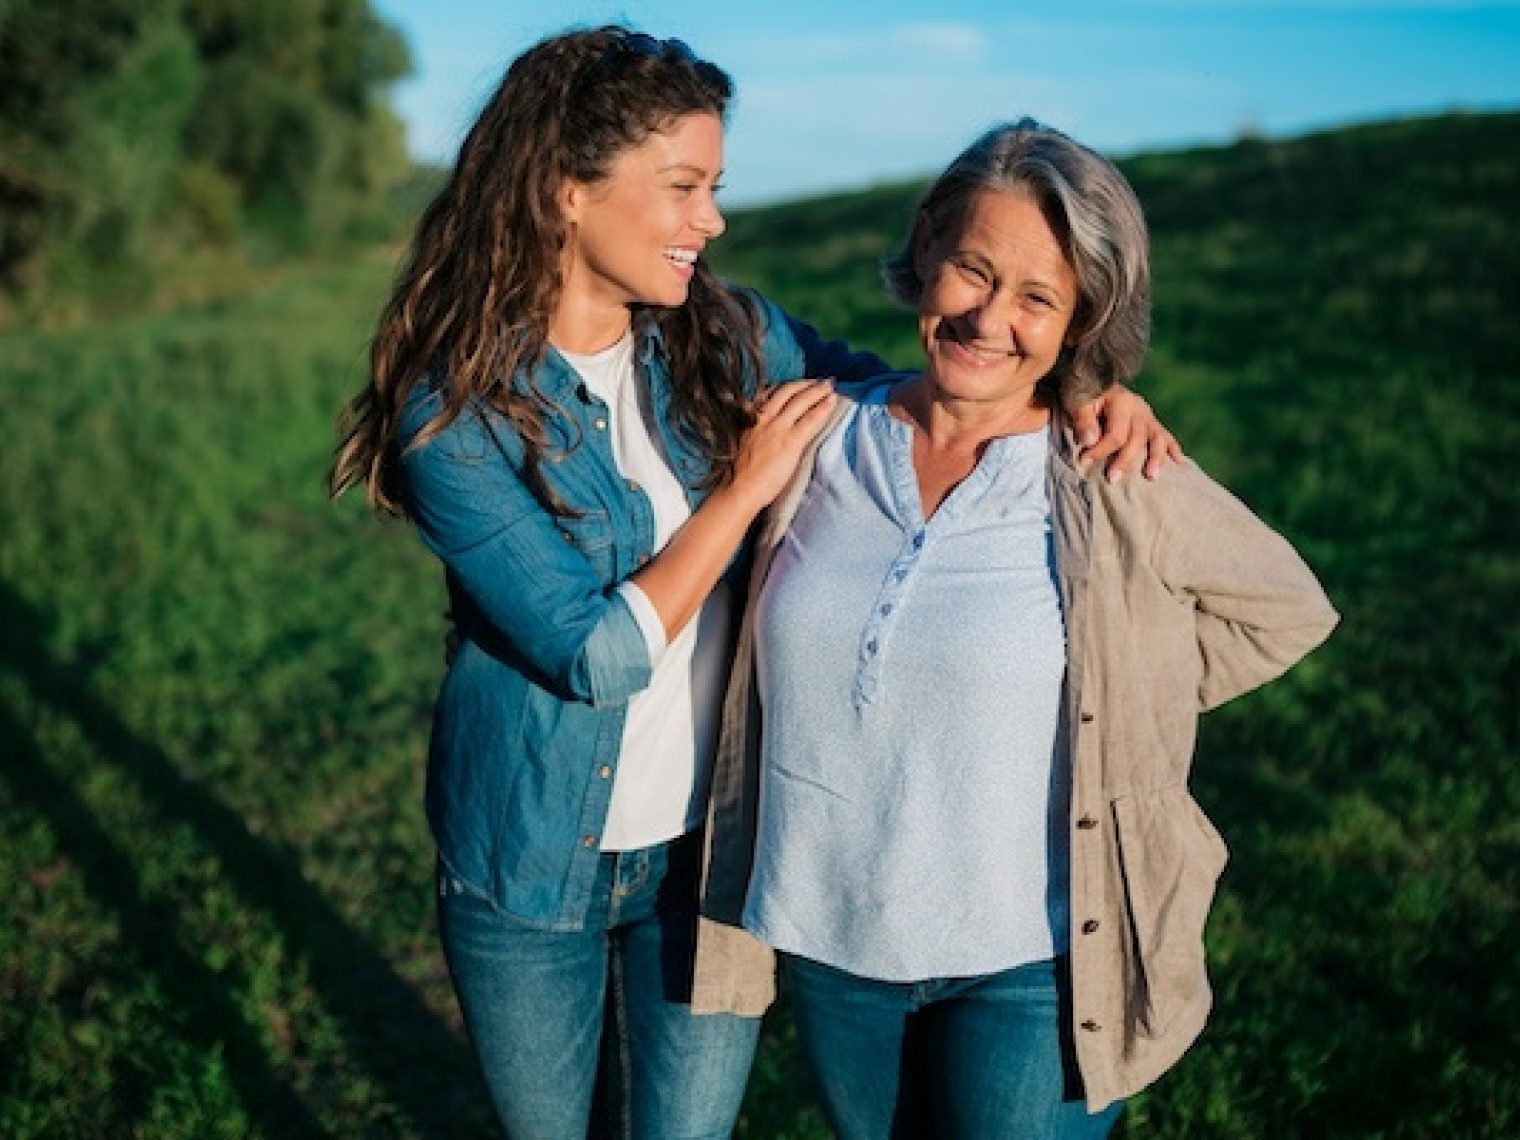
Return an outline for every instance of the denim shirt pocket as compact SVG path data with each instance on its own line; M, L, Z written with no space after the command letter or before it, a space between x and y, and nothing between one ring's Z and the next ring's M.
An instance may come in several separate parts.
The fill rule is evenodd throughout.
M586 557L596 573L603 581L610 582L615 578L615 535L609 511L598 508L580 508L577 517L563 516L557 520L562 539Z

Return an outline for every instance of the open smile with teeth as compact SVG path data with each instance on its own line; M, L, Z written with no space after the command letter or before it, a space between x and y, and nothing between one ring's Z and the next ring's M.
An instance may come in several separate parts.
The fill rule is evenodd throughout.
M669 247L664 252L665 257L677 265L684 268L694 266L699 256L699 251L691 248Z

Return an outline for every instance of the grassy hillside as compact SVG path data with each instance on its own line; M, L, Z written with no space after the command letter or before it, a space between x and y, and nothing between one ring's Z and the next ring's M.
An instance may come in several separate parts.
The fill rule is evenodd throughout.
M442 667L440 576L408 533L320 495L333 411L362 374L364 342L390 268L379 261L303 273L237 301L53 334L0 334L0 902L0 1135L8 1137L463 1136L489 1133L431 933L428 844L418 805L427 711ZM1125 164L1153 220L1157 283L1156 350L1141 386L1197 458L1299 544L1346 617L1331 643L1286 680L1206 720L1196 789L1235 852L1209 932L1219 1008L1199 1047L1124 1117L1131 1137L1510 1136L1520 1131L1520 715L1520 626L1507 613L1520 591L1520 498L1507 471L1520 462L1520 226L1520 114L1379 125L1295 140L1136 158ZM873 264L904 228L916 188L900 186L735 216L720 263L827 329L913 362L912 319L879 299ZM822 1135L801 1091L786 1018L774 1018L744 1122L749 1137Z

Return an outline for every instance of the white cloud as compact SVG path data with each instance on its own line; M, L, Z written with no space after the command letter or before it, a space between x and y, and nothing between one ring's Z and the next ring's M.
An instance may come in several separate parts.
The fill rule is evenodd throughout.
M990 45L990 39L980 27L967 23L918 23L899 25L885 29L886 36L894 43L938 57L960 60L977 59L984 55Z

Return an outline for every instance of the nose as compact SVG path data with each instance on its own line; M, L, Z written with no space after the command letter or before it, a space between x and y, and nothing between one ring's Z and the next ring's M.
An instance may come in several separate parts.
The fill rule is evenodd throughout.
M717 239L725 230L726 224L715 197L710 191L704 196L703 205L692 225L709 240Z
M965 313L964 318L978 341L990 344L1001 344L1017 340L1018 310L1017 300L1007 290L995 289L989 291L976 305Z

